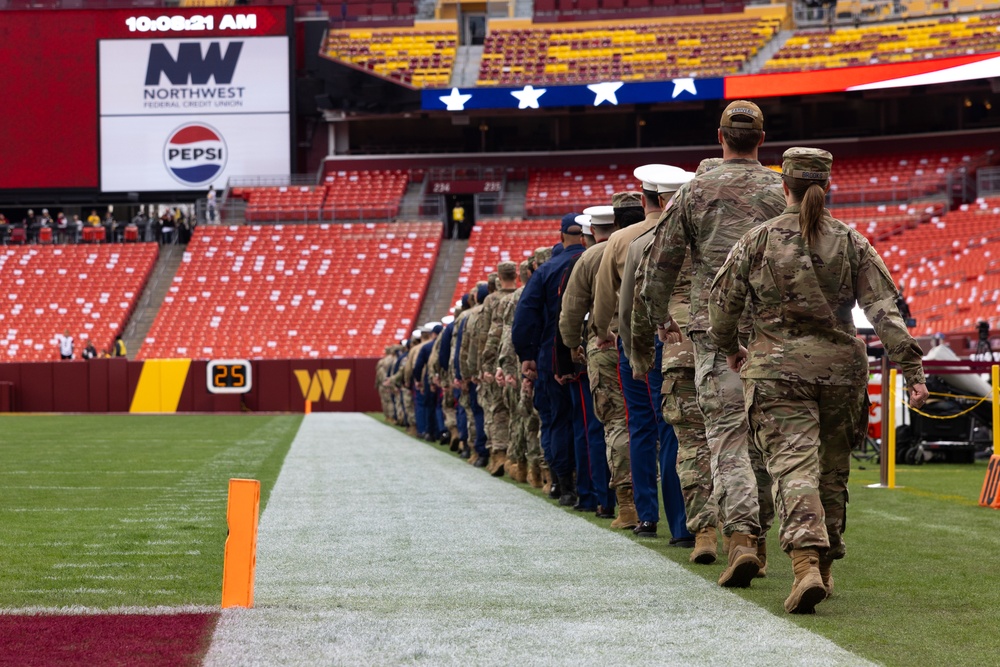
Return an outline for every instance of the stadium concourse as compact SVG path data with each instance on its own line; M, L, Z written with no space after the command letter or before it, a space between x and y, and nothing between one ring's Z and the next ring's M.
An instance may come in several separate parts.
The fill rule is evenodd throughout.
M456 458L426 446L363 415L315 414L305 417L285 461L260 522L254 609L224 609L203 664L213 667L280 664L386 665L420 663L439 665L513 665L646 664L745 665L748 654L760 665L872 665L814 633L773 615L630 540L595 526L499 480L488 478Z

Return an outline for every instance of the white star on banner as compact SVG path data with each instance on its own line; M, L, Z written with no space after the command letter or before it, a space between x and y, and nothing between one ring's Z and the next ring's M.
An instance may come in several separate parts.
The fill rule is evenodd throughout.
M538 99L547 92L545 88L535 89L530 85L526 85L522 91L511 91L510 94L519 100L518 109L533 108L538 110L539 104Z
M618 105L618 101L615 93L624 85L623 82L604 82L602 83L586 85L588 89L595 93L595 97L594 106L599 106L602 102L606 101L614 105Z
M674 87L672 95L672 98L676 98L681 92L688 92L693 95L697 95L695 83L693 78L678 78L672 80Z
M466 103L471 99L472 95L470 94L460 94L459 89L457 88L452 88L450 95L444 96L440 96L439 99L446 104L446 110L451 111L463 111Z

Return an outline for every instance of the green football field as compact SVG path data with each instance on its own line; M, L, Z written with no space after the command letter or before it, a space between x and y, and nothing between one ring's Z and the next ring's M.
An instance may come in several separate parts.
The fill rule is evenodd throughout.
M0 608L216 605L220 604L228 479L238 477L261 480L263 506L302 418L291 416L117 416L89 415L85 416L7 416L0 418L0 553L4 553L0 576Z
M0 554L0 608L7 610L218 605L220 599L227 483L232 476L260 479L265 503L300 422L298 416L93 416L0 416ZM896 490L866 488L878 478L877 466L853 471L847 533L848 557L835 565L835 597L821 604L816 615L789 619L862 656L886 665L995 665L998 643L991 630L1000 623L995 582L996 553L1000 537L1000 512L976 506L986 464L929 465L899 468ZM771 532L769 576L738 594L783 617L781 603L791 583L790 561L777 550L776 527ZM687 564L687 550L671 549L662 538L641 543L709 580L717 577L721 566L699 567ZM448 449L427 444L443 456ZM610 522L590 519L605 528ZM521 484L524 493L538 493Z

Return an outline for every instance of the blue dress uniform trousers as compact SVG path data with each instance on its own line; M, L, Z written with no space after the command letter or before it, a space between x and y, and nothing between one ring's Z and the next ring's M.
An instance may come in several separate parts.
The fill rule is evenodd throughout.
M560 385L551 372L539 370L535 386L535 394L534 403L539 412L542 429L542 443L544 448L546 430L548 433L549 448L545 453L552 474L558 478L572 475L574 466L574 450L573 411L571 394L568 386Z
M484 412L477 399L477 386L471 382L469 386L470 406L472 408L477 437L473 446L477 454L481 458L489 458L489 453L486 446L487 440L485 429L484 416Z
M618 343L619 357L619 372L626 410L629 433L629 445L634 499L639 521L658 522L659 518L658 508L659 502L656 479L657 471L658 423L647 383L633 378L632 369L619 339Z
M461 389L452 389L452 393L455 401L456 419L456 424L458 431L460 440L468 442L468 429L467 414L464 408L460 402L461 393Z
M428 430L426 403L425 395L419 384L417 390L414 392L416 428L418 435L426 434Z
M576 449L577 491L582 507L596 510L597 504L607 508L614 507L615 495L609 489L610 472L607 461L607 446L604 434L604 427L594 414L592 393L586 375L571 384L574 412L574 427L576 431Z
M686 513L682 491L676 467L678 448L678 441L672 426L663 420L661 407L662 367L662 344L657 338L656 345L656 353L654 365L647 375L647 379L658 428L660 448L659 456L663 503L668 527L673 538L689 538L693 537L686 527Z

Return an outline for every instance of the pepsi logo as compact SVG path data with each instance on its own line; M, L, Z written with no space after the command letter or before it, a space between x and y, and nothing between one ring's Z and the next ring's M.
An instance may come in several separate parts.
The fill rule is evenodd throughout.
M204 186L215 180L225 167L228 157L228 150L223 137L217 130L203 123L190 123L175 129L166 140L163 155L166 168L173 178L183 185L190 186Z

